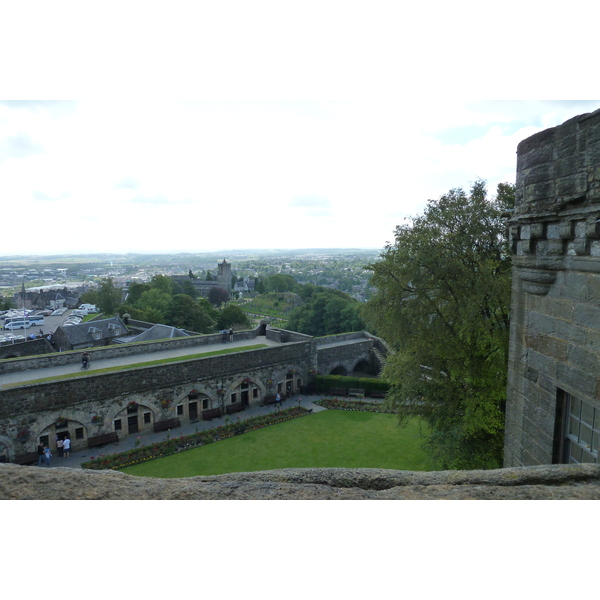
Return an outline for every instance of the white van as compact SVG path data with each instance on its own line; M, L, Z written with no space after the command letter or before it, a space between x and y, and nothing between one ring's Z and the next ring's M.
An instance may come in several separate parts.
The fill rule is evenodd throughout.
M32 327L33 324L27 319L20 318L22 319L14 319L10 322L4 325L4 329L8 330L23 329Z
M80 310L84 310L88 313L87 314L93 313L97 313L100 311L99 310L95 305L91 304L82 304L79 308Z
M71 316L78 316L82 317L88 315L87 310L80 308L81 309L76 309L71 312Z

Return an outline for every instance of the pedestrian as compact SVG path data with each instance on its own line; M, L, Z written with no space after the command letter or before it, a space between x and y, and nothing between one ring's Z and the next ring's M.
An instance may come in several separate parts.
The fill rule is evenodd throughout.
M222 335L222 343L226 343L227 341L227 330L223 330Z
M276 396L276 406L281 406L281 397L279 393L277 393Z
M44 458L45 462L48 467L50 466L50 461L52 454L50 449L49 447L44 449Z
M230 342L232 342L234 341L233 334L234 336L233 328L234 327L230 327L229 332Z
M63 457L64 452L64 448L63 446L64 444L62 439L57 437L56 446L57 446L58 456L59 458Z
M41 466L42 462L44 458L44 446L41 441L40 441L37 448L38 460L38 466Z
M63 442L63 446L64 458L66 459L70 457L70 453L71 441L68 435L64 438Z

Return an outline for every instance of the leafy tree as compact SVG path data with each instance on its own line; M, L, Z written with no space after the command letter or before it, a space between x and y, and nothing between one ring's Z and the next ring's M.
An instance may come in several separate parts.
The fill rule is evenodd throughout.
M152 289L157 289L172 296L174 289L174 282L169 276L158 274L153 276L151 280L150 285Z
M150 284L142 283L144 284L133 283L129 285L128 294L126 300L129 304L134 305L138 302L141 296L145 291L149 291L151 288Z
M197 278L193 273L191 269L188 272L188 276L190 280L195 279Z
M115 287L114 282L112 278L103 278L100 283L97 293L96 303L101 312L107 315L114 315L116 308L120 303L122 294L121 290Z
M165 321L168 325L182 329L185 329L199 333L208 333L213 330L215 323L214 321L201 306L190 297L184 294L174 295L165 313Z
M395 242L386 246L379 261L370 266L375 294L366 306L365 317L372 330L389 342L396 351L387 360L383 375L392 385L388 397L400 412L401 421L412 414L421 414L431 426L430 448L442 468L484 468L501 464L503 444L504 404L506 385L510 295L510 259L506 251L502 213L510 203L511 186L505 183L494 200L488 200L484 181L475 181L468 195L461 189L454 189L436 200L430 200L423 214L395 229Z
M245 312L238 306L233 304L227 306L221 311L219 313L216 325L217 329L222 330L228 328L233 325L237 325L243 328L249 328L251 324L249 319Z
M313 290L312 295L306 299L305 303L292 311L288 320L288 329L315 336L329 335L364 329L364 324L360 316L361 304L343 292L311 286Z
M135 306L146 314L150 322L165 324L166 316L171 300L171 295L168 293L157 288L152 288L142 294Z
M186 280L182 282L177 282L173 281L173 295L184 294L189 296L194 299L197 299L198 293L196 289L190 280Z
M210 289L208 295L208 301L214 306L220 307L224 303L229 301L230 297L228 291L220 287L216 286Z
M265 293L272 292L297 292L300 286L292 276L283 274L273 274L275 275L270 275L263 280L264 290Z

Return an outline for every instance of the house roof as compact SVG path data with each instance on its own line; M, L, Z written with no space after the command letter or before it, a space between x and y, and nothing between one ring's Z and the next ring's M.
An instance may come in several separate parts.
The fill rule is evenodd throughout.
M124 334L128 330L119 317L96 320L69 326L62 326L58 328L67 339L72 346L93 342L97 338L92 335L100 333L100 339L109 338Z
M189 336L189 334L180 329L173 327L160 324L157 324L138 335L119 338L114 340L115 342L124 343L151 341Z

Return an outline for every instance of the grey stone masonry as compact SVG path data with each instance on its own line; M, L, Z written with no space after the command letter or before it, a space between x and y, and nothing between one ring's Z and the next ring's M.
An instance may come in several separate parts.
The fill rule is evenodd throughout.
M508 223L510 247L513 257L513 283L506 419L505 467L569 462L566 415L569 398L575 398L600 414L600 110L571 119L559 126L541 132L521 142L517 150L516 207Z

